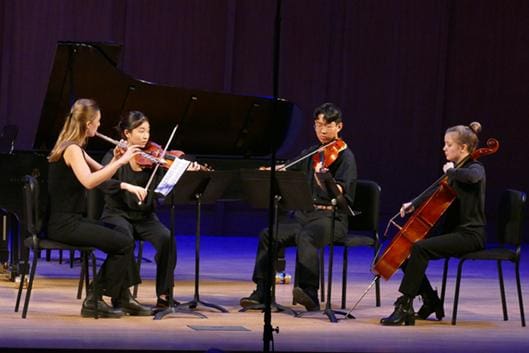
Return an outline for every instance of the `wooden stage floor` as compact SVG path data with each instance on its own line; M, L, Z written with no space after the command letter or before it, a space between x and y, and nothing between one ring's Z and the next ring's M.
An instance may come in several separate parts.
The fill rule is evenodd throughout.
M262 351L263 314L259 312L239 313L239 298L248 295L254 287L251 279L257 239L253 237L218 237L202 236L200 295L202 300L226 306L230 313L221 313L199 306L199 311L207 315L206 320L185 314L173 314L157 322L150 317L126 317L119 319L88 319L80 317L81 301L75 299L79 263L71 270L67 264L58 264L55 253L51 262L40 261L27 319L20 319L20 313L13 312L16 295L15 283L4 280L0 280L0 352L38 350L63 351L139 351L143 350L190 351ZM418 321L414 327L381 327L378 320L392 311L401 275L397 273L390 281L382 282L382 306L378 308L374 306L374 291L368 294L354 312L356 320L343 320L331 324L325 316L296 318L282 313L272 313L272 325L279 328L279 334L274 335L275 350L280 352L529 352L529 328L521 328L512 264L504 265L509 321L503 321L495 263L469 263L465 265L461 291L457 326L450 325L456 263L454 259L451 264L445 308L447 316L443 321ZM178 236L178 262L175 274L175 298L180 301L190 300L193 294L194 258L194 236ZM352 249L350 253L349 284L347 303L350 308L371 281L369 270L371 250ZM140 287L139 300L146 304L154 304L154 264L144 262L142 270L144 282ZM340 247L336 252L333 293L334 308L339 306L341 251ZM277 286L278 302L290 307L292 284ZM525 250L523 254L522 276L525 305L529 305L527 289L529 254ZM439 286L443 261L433 261L428 270L432 283ZM287 272L293 273L294 249L287 249ZM146 244L146 258L153 259L153 252ZM415 304L417 310L421 304L417 298ZM300 306L292 307L301 311Z

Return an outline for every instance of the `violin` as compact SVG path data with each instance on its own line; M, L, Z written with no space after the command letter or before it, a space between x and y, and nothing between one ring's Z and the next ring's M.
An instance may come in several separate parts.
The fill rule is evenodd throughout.
M339 155L339 153L347 148L347 144L341 139L339 138L333 141L334 143L326 145L321 151L312 155L312 164L315 169L318 164L322 162L322 167L326 169L335 162Z
M141 151L141 152L134 157L135 162L143 169L151 168L158 164L161 168L169 169L175 159L180 158L185 154L183 151L175 150L167 151L163 155L163 148L155 142L149 141ZM126 149L127 147L126 142L115 140L96 131L96 136L114 144L121 148ZM197 164L201 168L198 170L210 171L213 169L209 167L210 166Z

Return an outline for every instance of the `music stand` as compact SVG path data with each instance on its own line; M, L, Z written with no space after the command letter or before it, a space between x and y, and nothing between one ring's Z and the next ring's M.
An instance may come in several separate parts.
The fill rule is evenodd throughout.
M274 182L277 186L278 194L274 196L273 218L274 234L277 234L278 226L278 211L280 203L285 209L296 210L313 210L313 205L311 191L307 181L306 174L301 172L285 171L280 172L276 172ZM270 171L254 170L240 170L243 191L248 202L252 206L256 208L268 208L270 189ZM284 312L296 316L299 314L294 310L275 302L275 281L272 281L271 306L276 312ZM277 242L273 239L269 246L272 247L273 258L271 263L274 264L277 251ZM239 310L242 312L253 309L264 309L264 304L257 304ZM275 269L271 268L268 275L275 274Z
M305 316L313 316L317 313L326 315L332 323L336 323L337 321L336 314L347 316L348 313L344 311L332 309L331 302L332 277L334 248L334 240L336 211L338 207L343 208L347 213L348 205L341 202L339 207L338 198L341 194L341 193L337 187L336 182L330 173L326 172L324 173L315 173L316 180L322 189L326 191L331 198L332 214L329 250L328 271L327 296L326 306L324 310L305 312L298 313L298 317ZM354 319L354 316L350 317Z
M212 203L219 199L231 180L234 172L226 171L214 171L210 172L202 171L194 171L184 173L169 196L165 200L169 202L172 211L171 214L172 222L174 219L174 214L173 210L176 204L186 204L192 202L196 202L196 221L195 254L195 272L194 295L191 301L178 305L176 309L186 306L193 309L197 308L199 304L204 306L213 308L223 312L228 312L228 310L219 305L202 301L199 295L200 259L200 239L201 207L202 203ZM191 311L203 317L208 317L198 312ZM161 318L165 315L160 313Z

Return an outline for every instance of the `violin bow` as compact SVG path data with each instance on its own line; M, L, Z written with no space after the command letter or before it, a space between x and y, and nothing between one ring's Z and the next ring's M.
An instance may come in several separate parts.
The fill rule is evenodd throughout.
M319 147L315 150L308 153L297 158L293 161L286 164L277 170L279 171L284 170L315 154L336 143L337 141L338 140L333 140Z
M165 146L161 155L163 159L163 157L166 153L168 148L172 141L177 130L179 126L180 125L176 124L172 131L172 132ZM158 169L160 165L160 163L156 163L156 164L145 187L146 191L148 192L150 186L154 178L154 176ZM138 203L140 206L142 203L141 199Z

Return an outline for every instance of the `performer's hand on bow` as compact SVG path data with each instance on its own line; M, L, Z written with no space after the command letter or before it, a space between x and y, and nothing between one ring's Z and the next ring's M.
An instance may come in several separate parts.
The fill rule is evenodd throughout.
M400 216L403 217L408 213L410 213L414 211L415 209L411 202L407 202L403 204L402 205L400 209Z
M139 201L144 201L147 195L147 193L146 189L140 186L134 185L127 183L121 183L121 186L120 184L121 189L125 190L133 194L137 197Z

